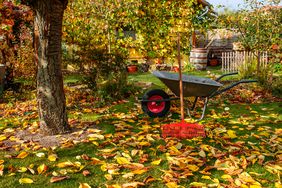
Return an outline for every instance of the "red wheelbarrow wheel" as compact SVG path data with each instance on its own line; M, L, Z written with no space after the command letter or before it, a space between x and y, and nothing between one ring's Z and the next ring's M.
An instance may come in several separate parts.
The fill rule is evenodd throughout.
M166 94L163 90L159 89L153 89L155 90L151 90L145 93L144 97L143 95L141 106L142 104L142 110L151 117L164 117L168 112L170 108L170 104L169 95ZM161 101L156 101L159 100Z

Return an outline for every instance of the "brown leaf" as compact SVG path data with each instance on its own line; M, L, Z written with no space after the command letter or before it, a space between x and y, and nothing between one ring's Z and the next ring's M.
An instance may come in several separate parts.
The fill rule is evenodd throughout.
M68 179L71 177L68 176L53 176L52 178L51 176L50 183L53 183Z

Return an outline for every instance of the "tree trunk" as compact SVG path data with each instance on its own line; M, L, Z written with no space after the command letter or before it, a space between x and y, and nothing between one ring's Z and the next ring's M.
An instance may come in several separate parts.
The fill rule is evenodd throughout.
M67 4L67 0L34 0L33 6L35 18L34 23L34 34L35 60L37 64L37 98L39 113L40 128L47 134L60 134L69 131L69 128L66 110L66 101L63 86L63 80L61 67L62 61L61 57L62 52L61 47L63 14Z

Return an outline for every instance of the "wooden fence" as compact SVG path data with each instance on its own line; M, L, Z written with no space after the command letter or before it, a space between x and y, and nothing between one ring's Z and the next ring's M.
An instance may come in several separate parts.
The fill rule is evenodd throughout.
M252 53L254 52L238 51L232 51L228 52L222 52L222 71L225 72L234 72L238 71L239 67L247 64L244 63L248 63L250 60L254 59L257 59L257 54ZM268 53L266 52L261 52L260 55L260 66L266 66L268 62Z

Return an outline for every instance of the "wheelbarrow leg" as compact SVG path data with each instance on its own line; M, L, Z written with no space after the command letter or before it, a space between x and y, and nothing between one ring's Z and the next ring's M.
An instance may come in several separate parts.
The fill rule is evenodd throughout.
M193 105L191 109L192 110L194 110L195 107L198 99L198 95L196 98L195 96L195 99L193 103Z
M204 117L208 102L209 98L210 97L205 97L205 100L204 105L202 111L201 117L198 119L196 120L198 121L202 120ZM187 112L189 117L192 118L190 111L189 107L188 109L187 107ZM198 97L197 96L194 102L192 110L193 110L197 101Z

